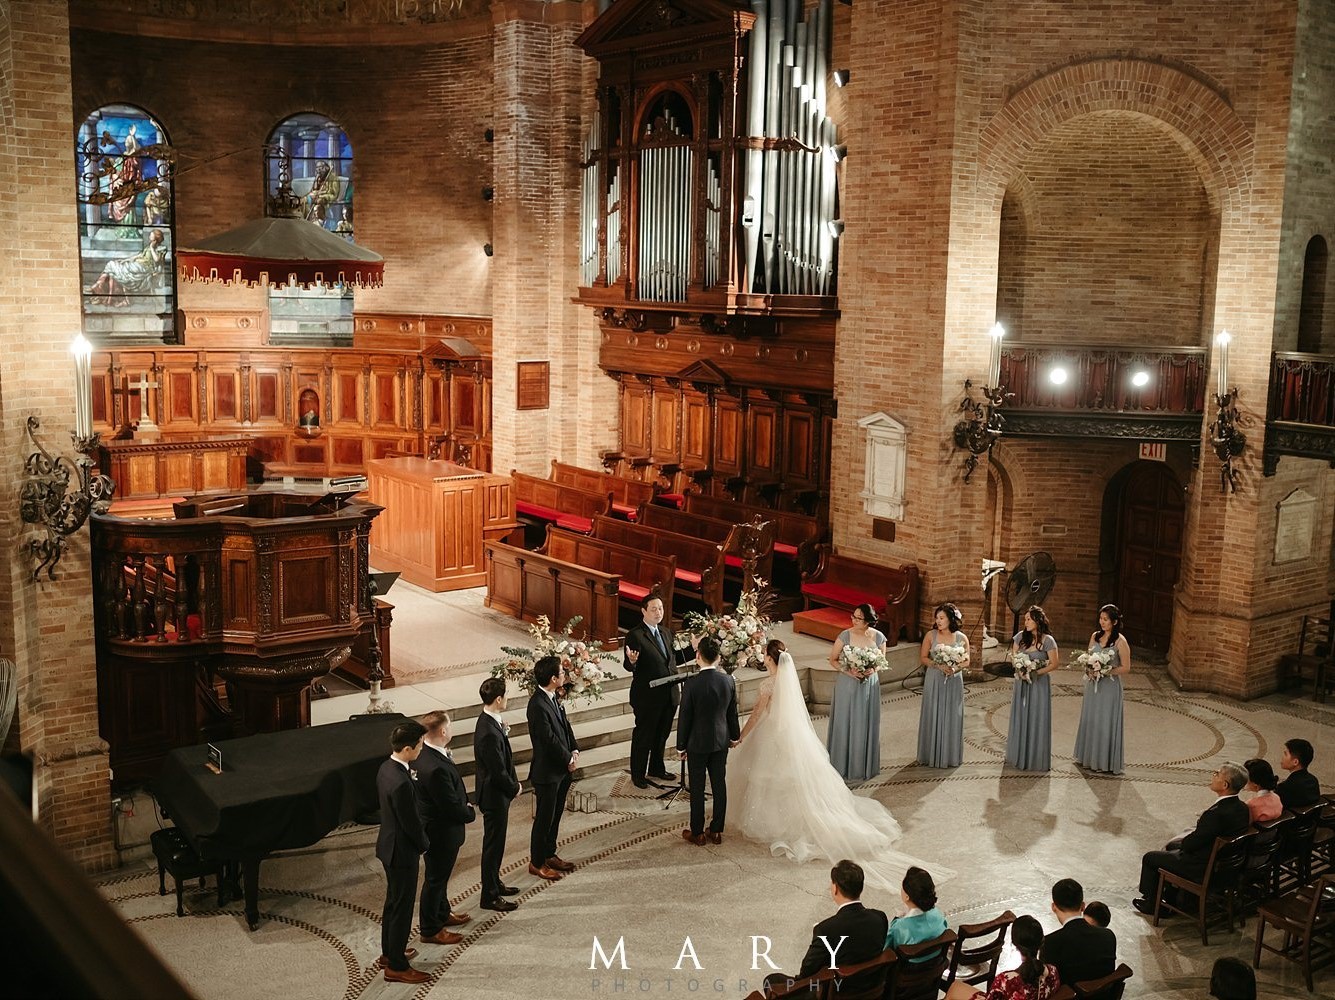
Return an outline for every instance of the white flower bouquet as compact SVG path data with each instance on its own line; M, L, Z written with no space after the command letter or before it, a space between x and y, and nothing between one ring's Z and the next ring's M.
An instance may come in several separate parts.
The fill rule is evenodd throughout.
M556 654L561 660L563 672L561 694L565 700L599 700L602 696L602 684L607 676L600 663L616 656L614 652L604 651L600 641L576 639L573 634L583 617L572 618L561 632L553 632L549 618L542 616L529 628L535 643L534 648L501 647L507 658L491 668L492 675L514 682L530 696L538 690L533 675L534 663L547 656Z
M717 615L689 612L684 616L681 629L674 636L673 648L682 649L691 645L691 638L709 635L718 641L720 648L719 664L731 673L739 667L748 665L759 666L763 661L772 621L763 609L770 599L764 581L756 578L756 589L743 593L734 612Z
M843 668L856 674L862 680L881 670L888 669L889 663L883 651L875 647L862 647L845 644L840 652L840 663Z
M1015 671L1015 678L1031 684L1037 673L1045 664L1035 659L1024 651L1016 651L1011 654L1011 661Z
M932 662L950 668L946 673L948 677L958 673L962 675L963 670L969 659L969 654L963 645L951 644L952 645L940 644L932 647L929 658Z
M1100 680L1111 675L1113 668L1113 660L1116 654L1115 649L1095 647L1075 657L1074 664L1081 667L1087 680L1093 680L1096 691Z

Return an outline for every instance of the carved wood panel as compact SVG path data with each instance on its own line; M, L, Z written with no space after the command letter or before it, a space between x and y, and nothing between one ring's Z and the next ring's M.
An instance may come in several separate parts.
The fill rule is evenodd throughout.
M648 454L650 447L650 391L648 386L632 381L627 381L623 383L622 404L622 450L627 453Z
M710 396L687 389L682 395L682 415L681 458L683 463L692 467L700 467L709 465L712 447L712 409Z
M655 462L662 463L678 462L680 454L679 411L680 396L678 390L666 385L654 386L651 397L652 403L652 417L651 422L654 432L651 436L650 456Z

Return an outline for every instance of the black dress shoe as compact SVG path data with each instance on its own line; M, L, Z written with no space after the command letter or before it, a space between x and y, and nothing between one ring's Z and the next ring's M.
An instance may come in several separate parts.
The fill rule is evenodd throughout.
M632 782L635 787L643 789L650 787L650 783L644 778L637 778L633 777Z
M501 912L511 912L518 908L517 904L504 899L499 899L491 902L483 902L479 904L481 908Z
M1132 900L1132 907L1143 915L1152 917L1155 915L1154 902L1141 898L1136 898ZM1172 915L1172 911L1160 908L1158 916L1162 919Z
M665 771L652 771L648 773L648 777L671 781L675 780L677 777Z
M516 887L506 885L502 885L500 889L500 894L503 896L514 896L519 894L521 890Z

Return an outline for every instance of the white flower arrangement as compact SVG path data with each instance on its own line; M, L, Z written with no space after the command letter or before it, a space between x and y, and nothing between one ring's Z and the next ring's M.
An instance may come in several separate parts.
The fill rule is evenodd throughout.
M881 649L874 647L863 647L846 644L842 647L840 655L840 663L844 668L857 674L860 680L864 679L881 670L887 669L889 665L886 656Z
M763 609L769 599L765 581L757 578L754 589L741 594L735 612L716 615L689 612L684 616L681 629L674 636L673 644L675 649L683 649L691 645L692 637L712 636L718 641L720 648L719 664L731 673L739 667L749 665L759 666L763 661L772 621Z
M962 676L964 665L968 663L969 656L968 652L962 644L939 644L931 648L929 658L932 662L950 668L946 673L948 678L958 674Z
M561 632L553 632L548 617L542 616L529 628L535 643L533 650L520 647L501 647L507 658L491 668L492 675L514 682L530 696L538 690L533 673L534 664L545 656L556 655L561 659L563 672L561 690L562 697L567 701L580 699L594 702L602 697L602 685L607 676L600 662L615 657L615 652L603 651L601 641L576 639L573 634L583 617L572 618Z
M1081 667L1087 680L1093 680L1096 691L1100 680L1111 675L1114 668L1113 661L1116 655L1116 650L1110 647L1106 648L1094 647L1086 652L1078 654L1072 663Z
M1011 661L1014 667L1016 678L1027 683L1032 683L1037 672L1045 665L1023 651L1016 651L1011 654Z

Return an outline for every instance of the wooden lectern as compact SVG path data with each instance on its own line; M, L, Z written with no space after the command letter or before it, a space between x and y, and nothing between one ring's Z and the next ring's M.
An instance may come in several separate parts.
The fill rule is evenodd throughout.
M370 500L385 510L374 522L371 533L372 562L380 570L400 571L406 581L435 593L482 586L487 578L482 543L504 539L518 527L512 478L481 472L454 463L414 457L394 457L367 462Z

